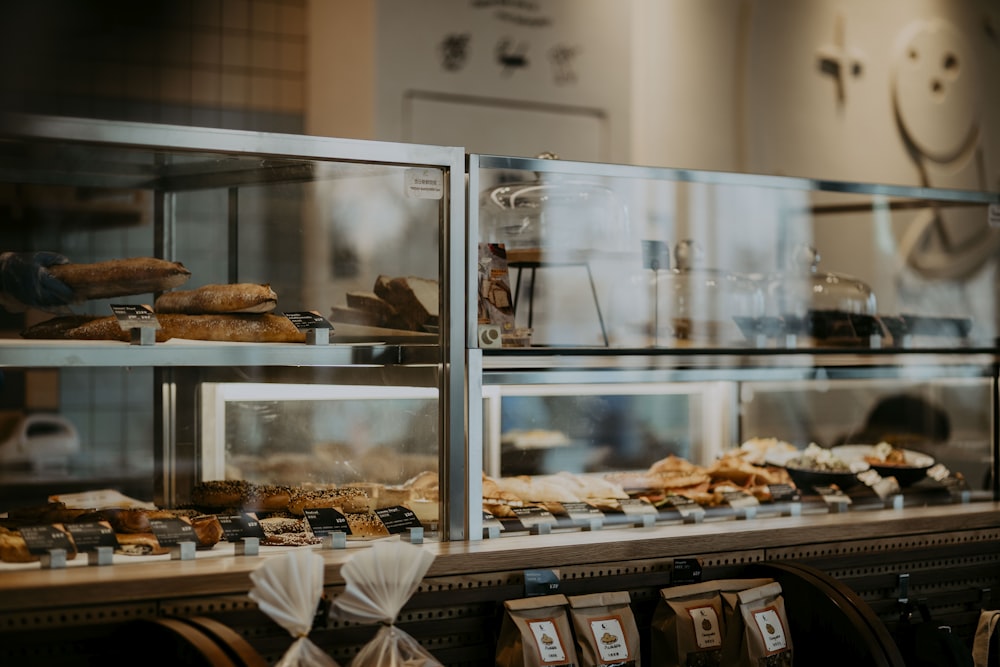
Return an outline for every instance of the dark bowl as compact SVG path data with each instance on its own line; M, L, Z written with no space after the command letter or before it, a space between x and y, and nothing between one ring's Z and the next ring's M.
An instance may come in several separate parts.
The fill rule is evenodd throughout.
M823 470L797 466L793 458L785 463L785 468L796 487L805 492L809 492L814 487L835 485L844 491L860 483L856 473L848 471L842 472Z
M899 465L886 464L868 461L868 465L882 477L895 477L900 487L905 487L915 484L926 477L927 472L935 463L935 459L929 455L912 450L903 449L905 464ZM873 453L875 447L871 445L844 445L831 450L843 460L847 461L862 460Z

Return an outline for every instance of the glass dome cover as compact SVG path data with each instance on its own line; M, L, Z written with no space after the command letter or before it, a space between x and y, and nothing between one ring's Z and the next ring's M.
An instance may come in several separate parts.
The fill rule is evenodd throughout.
M614 190L599 183L550 172L536 172L536 179L502 183L481 191L479 199L481 239L485 241L505 244L510 259L512 250L517 260L518 251L553 257L570 252L613 250L621 250L628 241L628 215L626 206ZM541 158L558 159L547 153Z
M773 278L768 285L768 311L775 316L797 315L802 316L812 311L833 312L876 316L877 308L876 296L870 286L855 277L840 273L826 272L819 270L820 254L813 246L802 246L795 251L794 268L791 272Z
M661 329L668 326L675 340L688 340L714 344L743 344L747 341L734 318L759 318L764 312L763 294L757 281L741 274L703 267L705 253L694 241L686 240L676 244L674 268L661 273L657 278L658 306L657 320Z

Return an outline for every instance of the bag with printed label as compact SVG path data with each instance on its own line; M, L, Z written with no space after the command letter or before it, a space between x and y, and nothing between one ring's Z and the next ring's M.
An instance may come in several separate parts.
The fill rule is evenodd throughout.
M637 667L640 663L639 635L630 603L630 596L627 591L568 596L570 614L575 638L575 644L581 667Z
M757 667L791 667L793 663L792 639L790 632L780 583L775 582L741 592L738 596L740 616L743 627L743 636L738 657L727 664Z
M660 589L661 598L657 605L651 624L651 644L652 664L668 667L721 667L724 632L722 608L718 582L709 581Z
M495 667L577 667L578 663L573 636L567 611L568 599L562 594L549 595L504 601L505 612L501 627L495 659Z
M744 591L766 585L773 582L773 578L750 578L748 579L724 579L718 581L723 611L723 626L725 630L723 649L723 664L735 667L743 664L738 661L744 637L744 625L739 606L739 594Z

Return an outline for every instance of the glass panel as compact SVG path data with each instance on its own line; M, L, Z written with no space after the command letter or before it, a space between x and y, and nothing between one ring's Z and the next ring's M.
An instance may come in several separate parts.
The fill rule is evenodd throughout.
M997 196L986 193L869 186L703 172L686 172L542 160L494 159L482 156L477 226L480 243L504 244L514 307L512 328L530 332L530 344L539 347L675 348L680 347L941 347L990 345L996 334L997 306L992 285L1000 232L989 225L989 205Z

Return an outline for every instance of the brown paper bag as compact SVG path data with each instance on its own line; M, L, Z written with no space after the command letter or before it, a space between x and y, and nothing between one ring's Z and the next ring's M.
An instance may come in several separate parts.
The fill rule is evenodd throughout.
M744 627L743 634L744 638L737 662L728 663L756 667L791 667L793 654L792 642L780 584L775 582L741 592L738 597L740 614Z
M564 595L557 594L505 601L505 612L498 641L495 663L496 667L576 667L578 663L573 636L567 612L568 600Z
M724 636L723 615L718 581L710 581L661 589L660 596L651 624L651 642L652 664L667 667L720 667Z
M630 603L629 592L621 591L568 597L570 612L575 638L575 644L581 667L636 667L640 664L639 635Z

